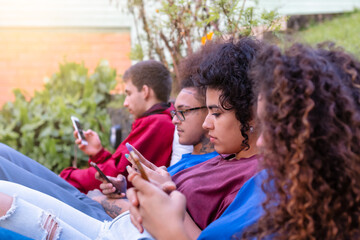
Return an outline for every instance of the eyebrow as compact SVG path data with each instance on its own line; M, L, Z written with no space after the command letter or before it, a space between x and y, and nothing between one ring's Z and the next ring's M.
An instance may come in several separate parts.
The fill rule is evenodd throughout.
M212 109L217 108L217 109L221 108L217 105L208 105L207 107L208 109Z
M190 108L190 106L186 105L182 105L184 104L177 106L175 106L176 109L181 108Z

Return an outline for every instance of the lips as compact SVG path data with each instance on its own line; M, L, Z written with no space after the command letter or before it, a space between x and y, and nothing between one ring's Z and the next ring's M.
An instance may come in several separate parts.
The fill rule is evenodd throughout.
M216 141L216 138L210 135L209 136L210 142L212 142L212 143Z
M177 131L180 132L184 132L184 130L178 128Z

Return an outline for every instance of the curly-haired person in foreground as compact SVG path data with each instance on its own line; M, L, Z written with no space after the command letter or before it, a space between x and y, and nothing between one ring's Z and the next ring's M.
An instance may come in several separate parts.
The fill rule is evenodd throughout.
M219 218L202 231L199 239L234 239L360 239L360 141L359 80L360 68L359 62L339 50L312 49L301 44L296 44L284 52L274 46L268 46L257 56L250 71L258 98L259 137L257 144L265 155L262 164L265 169L244 184L234 201ZM152 195L152 201L162 199L162 209L167 209L169 213L181 218L180 210L183 206L179 195L176 191L168 196L159 192ZM146 195L141 191L150 191L151 185L141 179L136 172L129 175L141 199ZM181 233L181 224L179 229L174 227L178 222L174 221L173 230L179 239L189 239ZM153 213L140 204L138 212L149 215ZM172 205L175 209L169 211L166 205ZM143 217L144 222L152 219ZM151 211L160 211L160 207Z
M357 98L360 88L345 78L348 68L340 58L331 58L323 54L326 50L313 50L298 44L283 53L277 47L271 47L258 57L256 64L253 69L253 77L259 93L258 98L259 118L262 124L262 134L259 138L258 143L264 152L264 166L267 170L268 177L264 183L264 187L267 198L263 205L265 212L253 230L260 239L270 235L277 239L358 239L360 226L360 115ZM360 71L353 66L352 76L357 78Z

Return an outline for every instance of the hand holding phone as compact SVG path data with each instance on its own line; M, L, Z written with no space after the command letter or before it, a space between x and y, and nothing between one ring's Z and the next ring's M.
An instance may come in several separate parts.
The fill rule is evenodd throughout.
M94 167L103 179L107 182L112 184L116 189L117 190L113 193L120 194L121 194L125 192L126 190L126 186L125 184L125 189L122 190L111 181L110 180L100 169L97 165L96 163L92 162L90 162L90 165Z
M149 181L149 179L142 166L140 162L139 157L135 152L132 147L129 143L126 143L126 146L130 153L131 158L135 164L140 173L142 178L147 181Z
M71 118L73 125L75 129L78 133L77 134L79 139L81 139L81 143L84 145L88 145L88 141L87 143L86 138L83 132L83 129L78 118L74 116L71 116Z

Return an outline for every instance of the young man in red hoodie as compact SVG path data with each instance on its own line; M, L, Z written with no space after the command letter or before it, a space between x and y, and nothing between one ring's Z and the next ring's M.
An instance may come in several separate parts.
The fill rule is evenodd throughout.
M95 162L98 166L106 175L113 176L120 174L127 176L126 166L130 164L124 155L129 152L124 144L128 142L141 152L144 156L158 166L168 166L170 162L174 130L174 126L171 121L170 109L170 105L167 103L170 95L172 82L170 74L166 67L158 61L150 60L140 62L132 66L124 73L123 78L125 85L125 92L126 96L124 105L135 118L130 134L119 146L113 154L104 149L99 138L97 133L91 130L83 131L89 145L82 145L80 139L76 139L76 143L82 151L90 157L89 160ZM96 170L92 167L85 169L81 169L70 167L63 170L59 175L82 192L86 193L90 190L98 188L101 182L95 179ZM74 130L74 136L77 137L77 132Z

